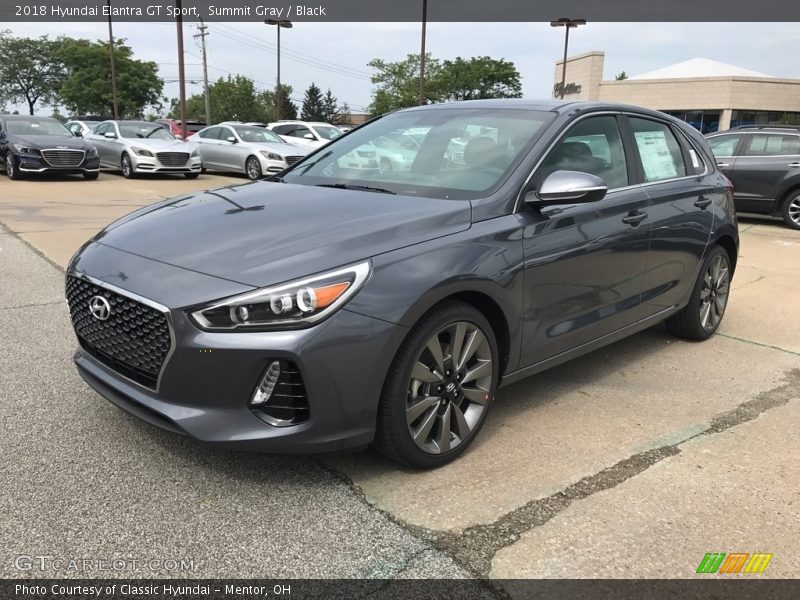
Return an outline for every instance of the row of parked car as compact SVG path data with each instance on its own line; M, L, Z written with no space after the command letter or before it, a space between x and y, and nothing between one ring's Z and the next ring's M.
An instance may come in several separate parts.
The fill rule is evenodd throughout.
M175 173L194 179L207 170L242 173L252 180L279 173L344 133L342 129L326 123L287 121L267 124L259 123L225 122L210 126L188 121L185 131L173 120L148 121L72 119L64 125L52 118L7 115L0 117L0 163L10 178L17 179L29 174L51 172L82 174L86 179L97 179L101 167L117 169L127 178L147 173ZM734 184L737 211L781 216L789 227L800 230L800 126L747 126L709 135L708 140L720 169ZM410 171L428 131L408 129L371 138L337 161L339 171L368 171L384 174ZM465 166L464 152L469 142L479 137L496 141L497 132L486 127L470 126L449 142L441 161L456 168ZM592 149L593 139L580 140L593 154L603 149Z

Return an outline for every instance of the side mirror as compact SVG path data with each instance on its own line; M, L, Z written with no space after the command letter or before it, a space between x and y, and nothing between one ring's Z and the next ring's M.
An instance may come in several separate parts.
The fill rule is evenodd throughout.
M77 129L72 132L75 137L83 137L83 135L81 131Z
M230 136L226 138L226 142L227 141L233 144L237 143L237 141L236 137L232 136Z
M303 136L305 139L312 140L316 140L315 136L311 133L307 133Z
M112 132L106 132L105 134L104 132L104 137L108 139L117 139L117 137L116 133Z
M549 205L587 203L599 201L603 199L608 191L606 183L600 178L588 173L576 171L559 170L549 175L541 185L539 191L529 191L525 196L525 202L534 205Z

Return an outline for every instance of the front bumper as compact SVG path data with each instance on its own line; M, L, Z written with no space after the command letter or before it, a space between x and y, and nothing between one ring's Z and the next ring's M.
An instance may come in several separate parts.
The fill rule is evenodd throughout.
M272 452L325 452L365 446L373 440L379 398L389 366L407 330L400 326L349 311L345 308L311 328L294 331L215 333L198 330L182 309L168 309L173 349L163 367L156 391L138 384L97 360L81 347L75 352L74 361L80 374L91 387L120 408L160 428L189 436L201 442L242 450ZM309 418L306 422L286 427L275 427L265 422L249 409L248 403L269 364L274 359L294 362L302 376L308 400ZM156 279L169 280L168 270L182 271L182 277L197 277L199 287L205 287L208 277L160 264ZM133 275L131 298L142 294Z
M152 156L144 156L130 153L131 165L135 173L200 173L202 169L202 158L199 156L190 156L186 163L181 165L164 164L156 155Z

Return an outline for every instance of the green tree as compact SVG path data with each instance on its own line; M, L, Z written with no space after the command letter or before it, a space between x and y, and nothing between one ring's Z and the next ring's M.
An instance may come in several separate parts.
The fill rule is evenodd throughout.
M265 112L258 93L252 80L242 75L229 76L225 78L220 78L217 82L209 84L209 93L212 114L217 121L233 120L248 121L261 121L265 119ZM186 106L187 118L204 120L205 114L205 104L203 93L188 97ZM179 109L176 102L172 113L175 118L179 118Z
M484 57L473 57L467 60L458 57L454 60L445 60L436 77L431 80L432 91L438 96L438 101L454 101L496 98L517 98L523 96L520 75L513 62L482 56Z
M60 57L63 63L65 78L59 92L62 103L73 113L94 113L104 115L113 114L113 96L110 75L110 60L108 44L103 41L93 41L82 39L60 38ZM124 38L115 41L115 58L118 110L120 116L139 117L149 105L160 110L163 81L158 75L158 67L155 62L134 60L132 49L126 45Z
M15 103L27 103L30 115L34 114L37 103L50 104L57 103L58 91L63 79L63 70L58 55L59 43L44 36L37 38L23 38L11 37L4 31L0 35L0 88L0 100Z
M330 89L328 89L323 100L323 111L321 120L328 123L335 124L339 121L340 113L338 104L338 100L332 93Z
M287 120L294 120L298 118L298 106L290 99L293 92L293 86L281 83L281 114L280 119ZM264 120L268 122L277 120L276 111L275 95L274 90L267 90L261 93L261 101L264 107L265 113L269 116Z
M627 80L628 78L627 72L623 70L623 71L616 75L615 78L616 81L620 81Z
M301 118L306 121L320 121L325 120L324 116L325 112L325 106L321 90L312 82L306 91L302 107Z
M420 66L419 55L410 53L404 61L390 62L375 58L367 64L377 71L371 78L373 84L377 84L369 110L370 114L377 115L399 109L417 105L419 101L419 84ZM426 54L426 78L429 82L426 86L425 103L431 103L441 100L432 84L441 70L441 62Z

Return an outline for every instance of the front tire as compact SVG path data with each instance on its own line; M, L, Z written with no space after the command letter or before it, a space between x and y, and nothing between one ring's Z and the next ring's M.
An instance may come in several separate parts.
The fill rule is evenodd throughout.
M131 162L130 158L127 154L123 154L121 158L121 169L123 176L127 179L132 179L136 177L136 174Z
M199 173L184 173L185 178L188 179L197 179L199 175Z
M792 229L800 230L800 190L795 190L786 199L783 204L782 210L782 214L785 224Z
M99 176L99 172L84 172L83 174L83 178L87 180L97 180Z
M7 176L12 180L18 180L22 179L22 173L17 169L12 152L7 152L5 160L5 167Z
M704 262L692 292L688 305L681 311L666 321L666 325L672 334L685 339L695 341L703 341L711 337L720 326L728 302L732 272L728 253L721 247L715 246L709 253Z
M461 302L447 302L427 313L413 328L401 346L387 374L380 402L374 446L379 452L396 461L415 468L431 468L443 465L453 460L466 450L481 429L496 391L499 375L499 361L496 340L491 326L485 316L472 306Z
M260 179L262 176L262 170L260 162L255 156L251 156L246 160L245 167L245 171L249 179L253 181Z

